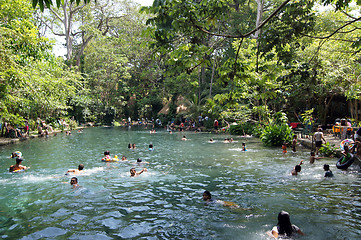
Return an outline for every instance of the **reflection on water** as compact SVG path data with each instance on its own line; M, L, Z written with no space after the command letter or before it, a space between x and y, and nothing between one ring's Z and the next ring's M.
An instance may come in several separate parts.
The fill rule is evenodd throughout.
M0 189L0 237L7 239L150 239L267 239L265 232L271 229L277 222L277 214L281 209L290 212L292 222L300 227L306 234L302 239L358 239L361 232L360 222L361 218L360 175L357 170L346 172L335 169L335 159L322 159L311 165L306 161L299 176L290 176L290 170L303 159L307 161L309 152L305 150L292 154L282 155L282 149L264 148L257 139L234 137L236 142L228 144L222 143L225 136L205 133L186 133L188 141L180 141L184 133L167 134L164 130L151 135L147 129L127 130L120 128L93 128L69 136L61 135L45 139L33 139L27 142L3 147L0 151L1 162ZM21 151L26 160L22 164L31 167L29 171L15 174L8 173L8 167L15 161L8 158L11 152ZM207 188L215 198L236 203L242 208L232 209L217 205L204 205L202 194ZM66 176L66 171L71 168L76 168L80 163L84 163L86 172L78 176L80 188L72 189L69 182L72 175ZM109 150L112 156L127 156L128 162L105 163L100 161L105 150ZM329 163L335 175L333 179L324 179L322 166ZM131 179L129 171L133 166L139 171L145 166L149 171ZM138 149L128 150L127 143L136 143ZM244 140L247 144L247 152L241 152L241 144ZM137 157L148 163L136 165ZM149 151L148 146L151 142L154 146L154 151ZM211 138L215 139L214 143L207 142Z

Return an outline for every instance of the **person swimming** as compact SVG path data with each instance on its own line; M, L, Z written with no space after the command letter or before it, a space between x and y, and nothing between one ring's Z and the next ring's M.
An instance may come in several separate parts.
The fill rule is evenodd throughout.
M186 136L183 136L181 140L183 141L187 141L187 140Z
M300 229L300 228L295 225L291 224L289 213L285 212L286 211L281 211L278 215L278 221L277 226L273 227L272 231L269 233L268 234L276 238L289 238L293 236L296 233L300 235L304 235L304 234Z
M78 169L69 169L66 174L66 175L70 173L79 174L84 172L83 168L84 170L84 164L79 164Z
M292 175L298 175L298 174L301 170L301 165L303 164L303 160L301 160L299 164L295 166L293 170L291 172Z
M153 149L154 151L153 144L149 144L149 151L153 151Z
M331 170L330 169L328 164L324 164L323 168L325 172L324 178L325 177L333 177L334 176Z
M139 175L142 174L142 173L148 171L146 170L148 169L144 168L140 171L138 172L137 173L135 168L131 168L130 171L130 177L134 177Z
M242 151L247 151L246 147L246 143L244 141L242 144Z
M238 205L233 202L218 200L213 199L211 194L207 189L203 194L203 199L206 203L206 205L213 204L211 203L216 203L226 207L235 208L239 208L239 205Z
M76 177L72 177L70 181L70 183L74 189L75 188L80 187L78 183L78 179Z

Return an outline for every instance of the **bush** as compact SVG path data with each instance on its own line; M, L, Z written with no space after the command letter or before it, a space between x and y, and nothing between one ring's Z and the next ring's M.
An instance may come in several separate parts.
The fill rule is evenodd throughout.
M273 124L265 127L261 135L261 141L267 146L280 146L285 142L291 142L294 134L292 130L288 125L284 124L279 125L277 124Z
M255 124L248 122L244 123L240 123L237 125L231 125L230 128L230 133L233 135L246 135L244 134L252 135L254 134L255 126L256 128Z
M336 148L334 144L331 145L329 142L327 142L321 146L319 150L320 154L321 154L328 157L331 156L335 155L336 153Z

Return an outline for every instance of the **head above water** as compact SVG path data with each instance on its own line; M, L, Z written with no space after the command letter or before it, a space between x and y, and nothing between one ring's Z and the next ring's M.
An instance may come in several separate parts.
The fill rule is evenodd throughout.
M287 236L291 236L292 232L292 225L290 219L289 213L284 211L281 211L278 215L278 222L277 226L279 234L286 234Z
M110 155L110 151L106 151L105 150L104 155Z
M73 185L78 183L78 179L76 177L72 177L70 181L70 184Z
M203 199L204 201L211 200L212 197L210 192L207 190L205 191L204 191L203 195Z
M328 164L324 164L323 168L325 171L329 171L330 169Z
M79 164L78 169L79 171L84 169L84 164Z
M136 172L135 168L131 168L130 171L131 176L135 176Z
M298 172L302 171L301 170L301 166L300 165L296 165L295 167L295 171Z
M138 157L137 162L142 162L141 158L139 158Z

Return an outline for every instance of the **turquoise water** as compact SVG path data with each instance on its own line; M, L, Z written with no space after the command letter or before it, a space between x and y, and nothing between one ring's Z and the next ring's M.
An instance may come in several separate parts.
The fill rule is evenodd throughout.
M320 159L312 166L306 161L299 176L290 176L291 169L302 160L308 160L309 151L300 149L296 154L288 153L283 156L281 148L264 148L258 139L235 137L236 142L229 144L223 143L223 139L230 136L204 133L178 133L170 134L164 131L159 131L155 134L149 134L149 130L141 129L107 128L90 128L81 133L74 132L70 137L60 133L54 137L34 139L0 148L0 184L0 236L5 239L268 239L266 232L277 224L277 214L281 209L290 212L292 223L300 227L307 234L299 239L359 239L361 232L361 182L360 173L354 169L345 173L335 168L336 159ZM31 166L30 170L20 173L8 173L8 167L16 161L8 158L13 151L22 151L25 160L22 165ZM233 209L218 205L205 205L202 199L203 190L209 190L215 199L234 202L242 208ZM82 187L74 189L68 184L72 176L63 175L70 168L76 168L82 162L85 166L85 173L77 176ZM106 149L119 156L126 155L129 162L104 163L100 161ZM133 178L129 177L129 169L135 166L138 172L142 167L135 164L138 157L149 163L144 165L149 171ZM324 179L322 166L325 162L329 164L335 175L334 179ZM244 140L247 144L248 152L241 152L241 144ZM128 150L127 143L136 143L137 150ZM149 151L148 146L151 142L154 146L155 151ZM183 135L187 135L188 141L180 141ZM216 143L207 142L212 137Z

